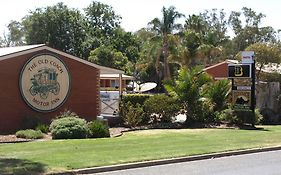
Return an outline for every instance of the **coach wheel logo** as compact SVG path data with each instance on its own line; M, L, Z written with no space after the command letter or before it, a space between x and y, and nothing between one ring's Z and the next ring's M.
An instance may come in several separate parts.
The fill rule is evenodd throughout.
M70 77L66 65L58 58L52 55L46 54L42 54L44 55L39 55L32 58L26 63L22 70L20 80L20 87L21 93L24 99L29 106L38 111L45 112L49 112L54 110L63 104L67 97L69 92L70 84Z

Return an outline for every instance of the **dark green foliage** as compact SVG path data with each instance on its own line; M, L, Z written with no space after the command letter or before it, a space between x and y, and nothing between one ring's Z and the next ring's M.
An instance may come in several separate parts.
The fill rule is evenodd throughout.
M35 130L39 130L43 133L48 133L49 131L49 126L45 124L38 124L35 129Z
M86 58L85 51L89 48L83 48L85 39L86 41L87 33L84 31L87 31L86 21L82 15L79 11L75 9L71 9L62 3L58 3L57 5L45 7L46 8L39 8L33 11L23 19L22 24L24 27L25 35L25 39L27 44L34 44L45 43L52 47L82 58Z
M51 126L50 124L50 129L52 136L53 139L79 139L86 138L87 136L88 130L86 120L76 117L70 116L68 117L58 118L52 121Z
M102 121L94 120L96 121L91 121L93 122L88 123L89 133L89 137L92 138L99 138L110 137L110 134L108 126L103 122Z
M120 116L121 116L124 123L126 125L130 127L135 127L139 125L139 124L143 122L144 117L144 113L143 109L141 105L137 103L136 105L133 105L130 101L125 103L122 102L120 105Z
M16 132L16 137L20 138L31 139L38 139L43 138L43 134L40 130L36 130L28 129L26 130L21 130Z
M226 109L222 111L217 111L213 114L216 116L216 121L218 122L229 123L234 124L232 123L237 123L237 119L238 120L236 115L234 115L234 110L233 110L229 108L227 109Z
M120 103L119 110L120 108L120 113L119 113L125 125L132 127L135 127L141 124L147 124L149 120L146 118L145 118L143 106L146 100L150 98L151 96L152 95L142 94L126 94L128 95L123 95Z
M238 120L237 119L237 124L241 124L239 125L246 124L255 124L256 120L255 118L255 114L250 110L234 110L234 115L236 115Z
M187 118L187 122L204 122L205 115L204 106L202 98L202 91L203 87L208 85L211 81L211 78L204 72L203 72L201 68L197 67L194 68L190 70L188 70L184 68L181 69L179 73L179 77L174 82L166 84L165 83L165 87L169 93L171 95L177 99L179 100L186 112Z
M124 56L122 52L118 51L111 46L105 46L103 45L95 49L90 52L89 61L90 61L96 64L113 68L124 70L127 72L129 72L128 62L128 58L125 56Z
M218 122L224 122L232 124L240 125L247 124L258 124L262 121L262 117L263 118L258 109L255 110L255 114L250 110L234 110L229 108L220 112L216 112L215 114L217 118L216 118Z
M151 121L154 123L159 123L157 122L163 123L161 122L167 123L171 122L173 118L180 110L181 108L179 104L175 98L170 97L163 94L159 95L155 95L146 100L144 104L144 109L146 113L147 116L151 117Z
M209 97L209 99L214 106L214 111L219 111L223 110L226 106L227 104L226 102L231 91L231 89L230 82L227 80L220 80L213 83L206 87L206 94L205 94L208 99Z
M143 105L146 100L151 97L151 95L145 94L126 94L128 95L123 95L122 98L121 103L125 103L129 102L134 105L138 104Z
M120 25L121 21L121 17L114 12L112 7L106 4L104 4L100 2L93 1L86 9L84 9L86 16L87 22L90 24L87 24L91 27L89 28L92 33L90 34L96 34L92 36L94 36L98 35L100 37L99 35L104 36L111 35L114 28L118 27Z

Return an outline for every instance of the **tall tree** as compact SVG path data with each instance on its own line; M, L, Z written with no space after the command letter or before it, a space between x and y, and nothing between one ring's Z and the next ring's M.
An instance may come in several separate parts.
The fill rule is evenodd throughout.
M258 72L257 77L259 80L261 70L263 69L265 64L274 63L281 63L281 50L280 45L271 43L256 43L247 47L245 50L252 51L254 51L257 64L258 67L257 68Z
M90 52L89 61L101 65L114 68L123 70L127 73L130 73L130 69L128 58L121 53L123 52L118 51L111 46L105 46L103 45L95 49Z
M99 34L103 36L110 35L115 28L120 26L121 21L121 17L115 13L112 7L108 5L104 4L100 2L93 1L88 7L84 9L88 22L93 33L91 34Z
M197 64L204 64L204 65L213 63L217 61L222 58L223 52L223 47L228 40L228 36L226 35L227 31L227 21L225 17L225 14L223 10L217 11L217 9L212 9L211 11L207 10L205 12L198 15L191 15L186 19L185 24L185 31L183 37L183 43L186 48L189 52L188 58L190 59L190 66L193 66Z
M255 12L250 8L243 7L242 9L242 13L238 12L232 11L229 17L229 24L234 32L235 36L233 39L234 44L236 47L234 51L235 52L243 51L245 48L252 44L259 42L270 42L275 43L276 41L276 32L273 28L269 26L265 27L260 27L261 21L265 16L264 14ZM245 19L245 24L243 25L242 19Z
M149 28L153 31L154 31L156 35L160 35L163 39L162 47L163 61L163 72L164 80L169 80L171 77L171 75L168 62L168 55L169 57L168 48L169 48L168 37L169 34L173 34L174 31L182 28L182 25L177 23L176 22L177 19L183 17L184 15L176 11L175 7L172 6L167 9L164 6L162 9L162 14L163 16L161 20L158 18L153 19L149 24Z
M140 46L140 41L137 36L137 35L130 33L132 32L127 32L122 29L123 28L117 27L112 31L112 35L109 38L105 43L107 45L111 45L117 50L123 53L131 62L136 63L137 59L139 58Z
M24 27L25 33L25 37L27 44L35 44L44 43L50 46L82 58L85 58L84 52L83 43L87 36L85 30L86 25L85 21L83 17L79 11L74 9L70 9L62 3L57 3L59 4L53 6L49 6L45 8L39 8L34 11L30 12L30 14L26 16L22 22Z
M24 36L23 27L20 22L13 20L11 21L10 22L7 27L8 27L9 32L8 37L8 46L18 46L26 44L24 42Z
M163 79L162 70L163 65L160 58L162 54L161 55L162 47L162 38L149 31L146 29L141 29L141 30L136 33L136 34L141 42L140 56L136 63L136 68L134 74L134 75L137 79L145 82L147 81L151 81L155 82L159 85L160 84L162 79Z
M115 13L112 7L106 4L100 3L102 2L93 1L88 7L84 9L86 21L87 21L87 26L86 30L87 36L84 43L85 47L87 48L85 52L89 56L91 50L93 50L103 45L113 45L112 40L116 40L116 33L120 32L121 28L119 31L121 21L121 17Z

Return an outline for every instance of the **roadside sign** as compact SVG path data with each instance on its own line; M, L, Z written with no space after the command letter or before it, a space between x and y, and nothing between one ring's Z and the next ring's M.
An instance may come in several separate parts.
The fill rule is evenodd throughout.
M251 68L251 64L229 64L228 67L228 78L251 78L251 72L252 74Z
M233 90L233 103L235 108L242 109L250 109L251 105L252 101L251 103L251 91L239 91Z
M235 109L248 110L252 110L253 114L255 111L256 102L255 95L255 67L254 52L252 51L243 51L242 54L242 63L240 64L229 64L228 67L228 78L230 78L232 82L232 102L233 106Z
M241 53L242 57L242 62L243 64L248 63L254 63L254 51L244 51Z

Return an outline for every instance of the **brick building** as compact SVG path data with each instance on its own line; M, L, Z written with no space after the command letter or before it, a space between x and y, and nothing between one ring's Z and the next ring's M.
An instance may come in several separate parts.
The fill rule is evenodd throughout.
M12 132L21 128L24 120L32 120L33 117L37 117L43 122L48 123L57 115L66 110L72 111L89 121L95 119L100 113L100 74L118 74L122 75L123 71L97 65L66 53L49 47L45 45L30 45L26 46L4 48L0 48L0 133L7 132Z

